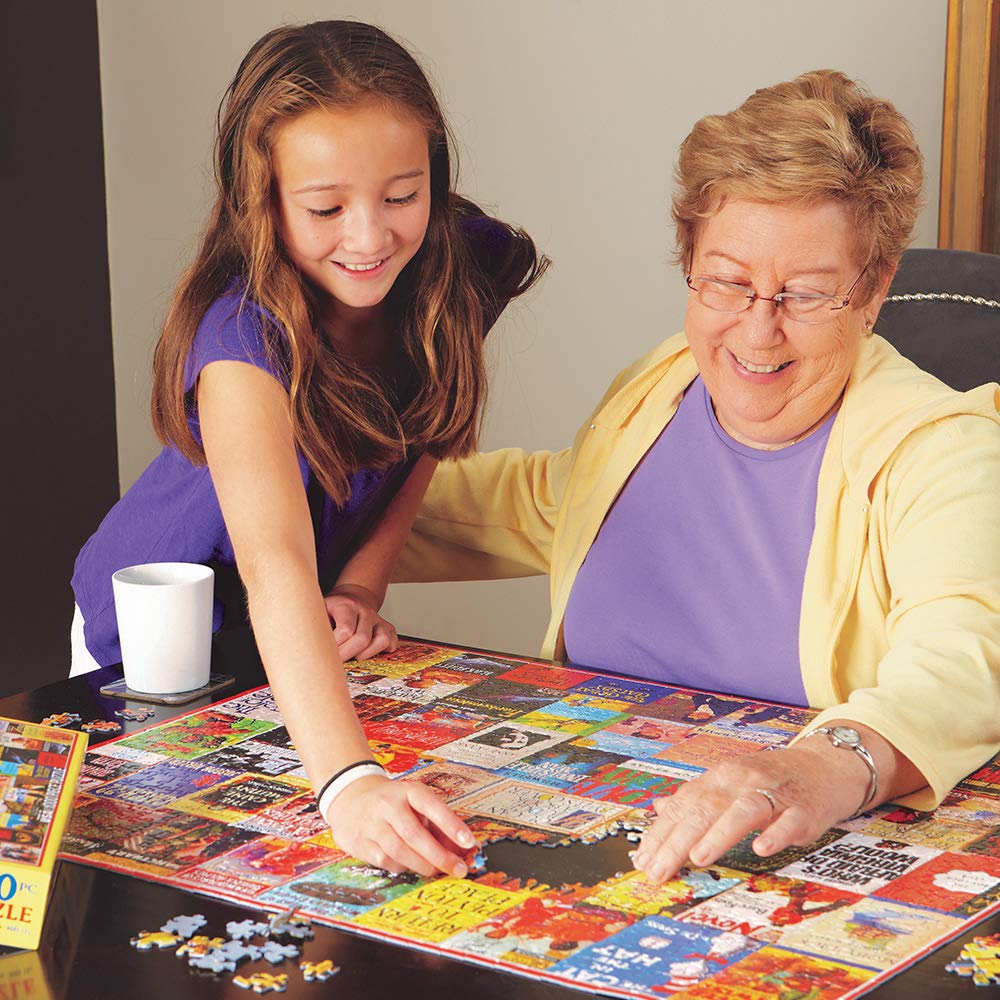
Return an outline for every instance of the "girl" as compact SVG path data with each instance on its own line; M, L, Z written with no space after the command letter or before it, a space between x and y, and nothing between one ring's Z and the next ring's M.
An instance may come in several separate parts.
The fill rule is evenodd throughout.
M78 557L73 582L78 608L73 672L120 661L111 585L111 572L134 563L177 560L210 563L217 571L216 629L241 613L243 594L269 681L340 848L386 869L466 874L461 856L474 842L469 829L420 783L393 783L375 763L351 704L341 661L395 648L395 630L378 614L391 568L437 460L471 453L486 389L481 340L508 300L529 288L547 265L526 235L489 218L452 191L446 124L430 86L411 55L379 29L360 23L332 21L273 30L252 46L220 107L216 157L218 197L197 257L180 282L155 355L152 413L164 450L109 514Z

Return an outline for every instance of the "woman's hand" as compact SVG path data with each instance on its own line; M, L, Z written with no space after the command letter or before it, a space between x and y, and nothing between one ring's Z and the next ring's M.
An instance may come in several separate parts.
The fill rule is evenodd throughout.
M392 652L398 647L398 640L395 627L378 613L380 603L375 595L365 587L354 584L343 584L336 587L324 598L328 614L335 626L334 635L340 656L345 662L351 659L364 660L383 652Z
M633 861L655 883L671 878L687 863L701 868L713 863L752 831L761 831L752 844L755 853L766 858L792 845L807 846L838 822L852 815L861 805L868 791L870 771L856 753L833 745L824 735L807 737L791 747L770 752L758 752L721 763L679 788L675 795L654 802L657 818L644 834ZM866 734L865 745L872 749Z
M431 789L417 781L393 781L383 776L373 775L355 781L337 795L326 816L337 846L353 856L393 873L411 870L427 878L441 872L463 879L469 870L463 857L477 844L470 830Z

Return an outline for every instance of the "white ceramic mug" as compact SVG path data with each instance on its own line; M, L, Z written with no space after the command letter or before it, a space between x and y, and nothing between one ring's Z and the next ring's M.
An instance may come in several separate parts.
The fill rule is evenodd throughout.
M210 673L214 584L214 570L201 564L176 562L138 565L117 571L112 576L113 589L126 685L134 691L162 694L193 690L208 684Z

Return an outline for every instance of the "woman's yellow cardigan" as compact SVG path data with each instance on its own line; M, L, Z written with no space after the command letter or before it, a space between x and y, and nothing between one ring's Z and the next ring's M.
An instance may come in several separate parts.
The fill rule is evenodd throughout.
M899 355L877 335L864 341L833 425L819 475L815 526L802 593L799 648L803 681L810 704L823 710L810 729L838 717L874 728L919 768L930 786L900 800L914 808L932 809L956 782L1000 751L1000 388L995 383L958 394ZM541 655L563 657L562 622L573 581L621 487L672 416L697 370L684 336L678 334L619 375L569 450L528 454L511 448L440 466L394 575L399 581L488 579L549 573L552 616ZM647 526L649 531L671 531L669 509L661 522Z

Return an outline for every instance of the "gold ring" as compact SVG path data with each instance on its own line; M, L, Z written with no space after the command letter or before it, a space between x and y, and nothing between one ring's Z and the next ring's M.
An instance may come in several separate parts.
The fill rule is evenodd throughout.
M773 812L777 810L777 803L773 791L765 788L755 788L752 790L764 797L769 803Z

